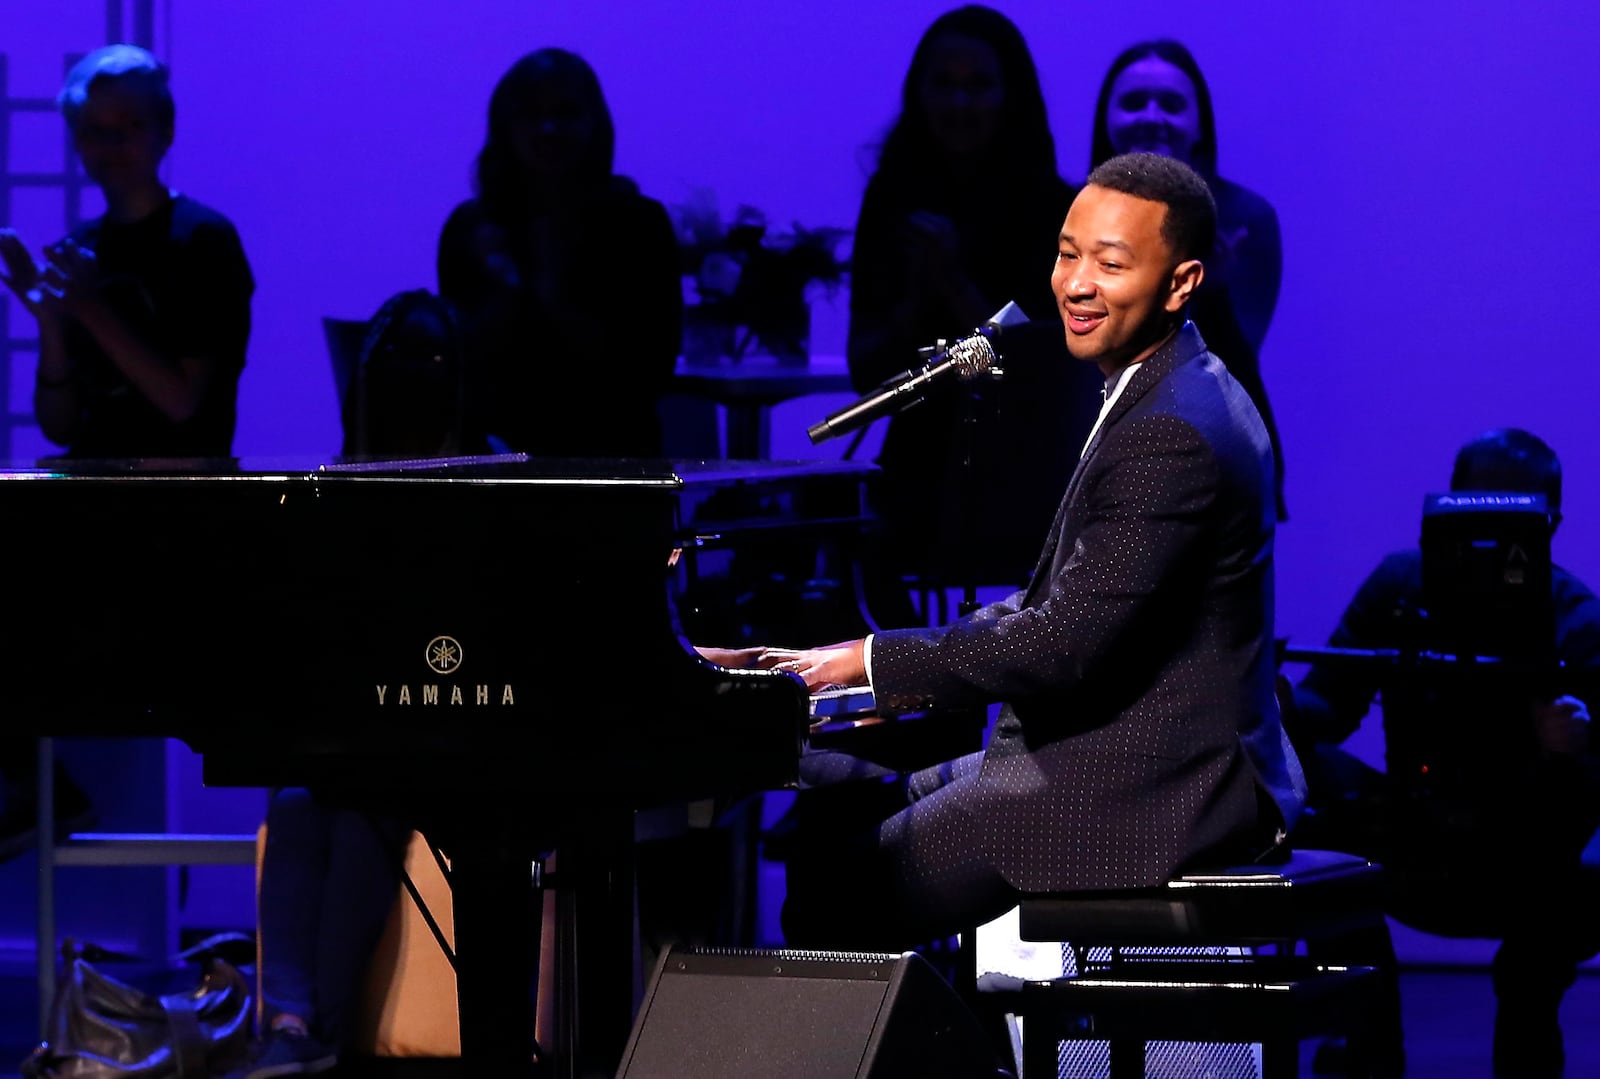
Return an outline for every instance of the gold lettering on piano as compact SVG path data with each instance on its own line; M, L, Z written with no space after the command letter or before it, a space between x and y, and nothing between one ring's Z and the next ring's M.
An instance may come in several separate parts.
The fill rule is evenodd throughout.
M437 706L446 700L439 684L423 684L418 687L418 698L423 706ZM492 703L492 687L487 684L478 684L472 688L473 705L489 707ZM451 684L449 688L447 703L452 706L466 706L467 696L460 685ZM394 700L397 706L408 706L413 704L413 687L408 684L401 684ZM501 689L499 704L505 706L515 706L514 687L510 684L504 684ZM384 707L388 704L390 686L386 684L374 685L378 707Z

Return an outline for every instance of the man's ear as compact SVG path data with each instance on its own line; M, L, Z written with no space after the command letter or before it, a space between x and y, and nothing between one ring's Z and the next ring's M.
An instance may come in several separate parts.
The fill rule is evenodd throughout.
M1169 313L1176 313L1182 310L1202 283L1204 275L1204 265L1197 259L1190 259L1179 263L1172 271L1168 296L1163 305Z

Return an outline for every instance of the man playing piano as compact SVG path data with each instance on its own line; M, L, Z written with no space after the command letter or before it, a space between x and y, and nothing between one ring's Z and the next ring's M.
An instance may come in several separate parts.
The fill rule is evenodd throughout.
M809 687L870 684L880 708L1005 703L987 749L906 778L906 803L884 821L860 821L798 838L789 861L783 932L792 947L899 949L940 939L1000 916L1026 892L1153 886L1196 864L1250 860L1281 842L1303 803L1303 779L1283 732L1274 695L1273 581L1274 467L1268 435L1250 399L1185 318L1186 305L1205 274L1199 257L1212 249L1216 207L1201 177L1173 158L1130 153L1095 169L1065 217L1052 281L1072 356L1097 365L1106 379L1105 400L1030 582L1018 593L941 628L882 631L863 640L808 650L768 649L760 662L799 674ZM849 761L816 753L801 764L804 779L820 787L852 771Z

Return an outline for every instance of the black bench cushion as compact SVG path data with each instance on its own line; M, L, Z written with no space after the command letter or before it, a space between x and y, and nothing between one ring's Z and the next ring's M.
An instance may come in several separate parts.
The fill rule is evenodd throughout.
M1189 872L1159 887L1150 889L1042 894L1023 897L1019 905L1020 937L1025 940L1070 942L1080 946L1241 946L1311 939L1374 923L1381 918L1381 867L1356 855L1318 850L1295 850L1280 862L1226 867Z

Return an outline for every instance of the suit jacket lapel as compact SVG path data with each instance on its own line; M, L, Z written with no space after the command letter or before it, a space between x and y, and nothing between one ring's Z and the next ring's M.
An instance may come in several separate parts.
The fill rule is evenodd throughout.
M1056 552L1063 541L1067 510L1074 500L1090 462L1111 428L1152 387L1177 366L1205 351L1206 346L1194 324L1186 321L1169 341L1136 367L1110 411L1085 449L1070 479L1053 523L1048 541L1033 576L1035 583L1041 573L1048 574Z
M1073 493L1088 461L1092 458L1110 430L1138 401L1152 387L1175 368L1205 351L1205 345L1193 323L1186 321L1168 342L1136 367L1115 403L1084 452L1069 484L1068 493Z

